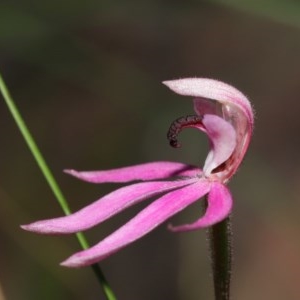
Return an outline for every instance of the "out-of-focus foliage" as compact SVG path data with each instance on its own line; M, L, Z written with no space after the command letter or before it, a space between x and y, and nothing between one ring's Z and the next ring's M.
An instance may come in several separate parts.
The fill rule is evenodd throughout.
M191 100L172 94L161 84L162 80L191 76L216 78L234 85L250 97L256 112L255 133L245 162L230 184L234 197L235 265L233 291L233 298L247 300L298 300L300 292L298 281L300 269L299 173L300 157L299 119L300 103L299 67L300 33L291 16L300 14L297 2L287 1L276 1L239 1L242 10L238 6L208 1L92 1L14 1L2 0L0 6L0 68L22 113L69 201L73 211L80 208L117 187L113 185L98 186L77 181L62 173L63 168L90 169L105 169L153 160L174 160L201 165L208 149L205 136L191 130L181 133L182 149L174 150L167 145L166 133L171 122L178 117L193 113ZM0 281L6 299L21 300L44 299L84 300L104 299L90 269L70 270L60 267L59 262L80 248L74 237L55 237L41 236L21 231L19 225L43 218L58 216L62 213L19 134L4 104L0 100L0 246ZM173 235L163 225L153 233L100 264L120 299L173 299L212 299L212 285L204 231ZM142 204L87 232L90 242L95 243L126 221L146 204ZM173 220L174 224L192 221L200 215L201 207L195 206ZM258 9L248 10L246 4Z
M228 6L233 7L240 9L245 12L250 12L262 16L267 17L274 21L277 21L284 24L300 27L300 2L296 0L266 0L262 1L258 0L210 0L213 2Z

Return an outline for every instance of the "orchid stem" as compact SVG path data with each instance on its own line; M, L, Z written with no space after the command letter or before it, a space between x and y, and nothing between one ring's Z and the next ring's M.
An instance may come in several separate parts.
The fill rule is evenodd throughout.
M231 218L229 217L221 222L213 226L209 230L209 237L211 254L213 274L214 287L215 295L215 300L229 300L230 298L231 269L232 265L232 237Z
M54 177L52 173L35 142L32 136L16 106L3 79L0 73L0 91L7 105L9 110L19 129L30 150L47 182L49 186L56 198L63 211L66 215L70 215L71 211L65 198ZM107 300L117 300L105 277L101 269L97 263L91 266L93 271L97 278L102 288ZM82 233L77 233L76 235L80 245L83 249L87 249L89 246L87 241L85 237Z

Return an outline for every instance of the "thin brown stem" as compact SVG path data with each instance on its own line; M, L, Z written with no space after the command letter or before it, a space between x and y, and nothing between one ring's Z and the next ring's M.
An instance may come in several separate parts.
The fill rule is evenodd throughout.
M213 275L215 296L215 300L230 300L231 269L232 267L232 237L231 218L229 217L221 222L213 226L209 229L209 233L210 250L212 262Z

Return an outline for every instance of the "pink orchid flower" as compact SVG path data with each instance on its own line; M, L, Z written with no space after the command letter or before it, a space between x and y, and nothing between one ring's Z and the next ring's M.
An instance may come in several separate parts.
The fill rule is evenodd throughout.
M222 82L210 79L194 78L164 81L165 85L178 94L186 96L193 96L196 115L179 118L171 124L168 135L171 146L180 147L176 137L182 129L191 127L199 129L207 134L210 144L210 151L204 164L203 170L197 167L176 162L161 161L142 164L110 170L80 172L73 170L66 170L67 173L87 182L98 183L112 182L125 183L133 181L142 181L118 189L101 198L95 202L70 215L36 222L22 226L23 229L43 234L68 234L82 231L90 228L108 219L127 208L153 196L159 197L124 225L94 246L86 250L76 253L60 264L69 267L80 267L89 265L104 259L145 235L165 221L207 194L207 208L204 215L193 223L179 226L168 226L171 231L184 231L193 230L213 225L225 219L230 213L232 209L232 197L225 184L236 171L242 160L248 147L252 133L253 123L253 114L251 106L247 98L239 91L233 87Z

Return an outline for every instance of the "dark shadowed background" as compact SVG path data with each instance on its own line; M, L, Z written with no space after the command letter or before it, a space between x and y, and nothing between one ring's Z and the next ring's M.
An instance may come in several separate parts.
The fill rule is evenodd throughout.
M177 150L170 148L166 139L166 133L171 122L180 116L193 113L191 99L174 94L160 83L164 80L195 76L219 79L237 87L251 99L256 112L255 133L246 158L238 173L230 183L234 199L235 262L233 276L233 299L246 300L300 300L300 198L300 133L300 83L300 5L295 1L240 1L238 5L232 0L225 6L219 1L53 1L2 1L0 5L0 68L19 108L66 196L72 209L77 210L120 185L94 185L78 181L62 173L64 167L82 170L104 169L157 160L172 160L202 165L208 149L206 137L192 130L185 131L181 136L183 147ZM74 236L53 237L37 235L22 231L18 226L39 219L61 216L62 212L19 133L3 101L0 101L0 283L4 296L0 299L11 300L53 299L60 300L92 300L105 299L90 268L72 270L59 266L59 262L80 249ZM177 234L167 232L165 225L100 264L120 300L180 300L213 299L211 277L205 231ZM142 208L146 203L130 209L86 233L91 244L95 243L122 224ZM201 209L198 204L172 219L174 223L190 222L199 216Z

